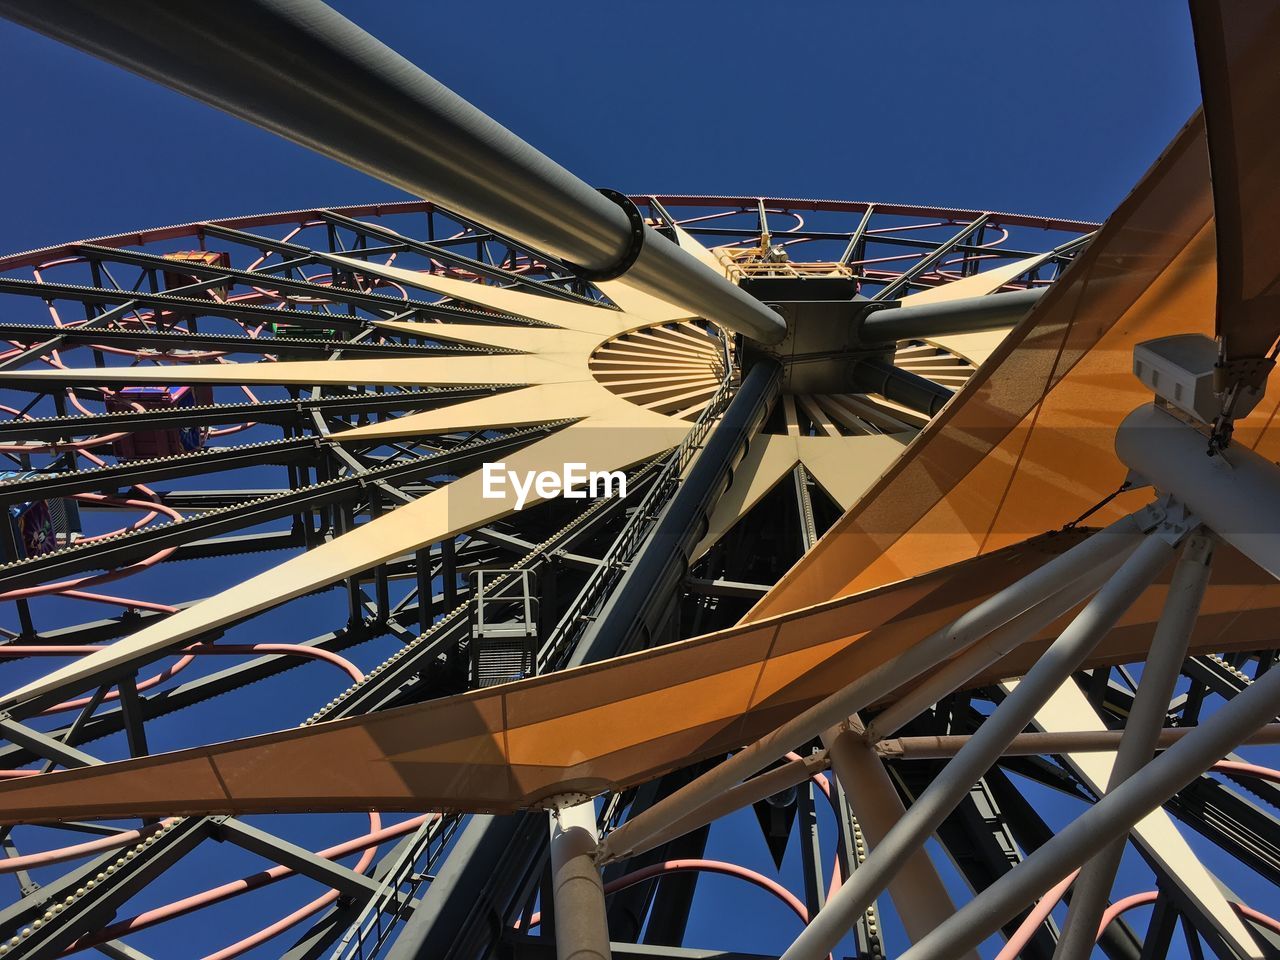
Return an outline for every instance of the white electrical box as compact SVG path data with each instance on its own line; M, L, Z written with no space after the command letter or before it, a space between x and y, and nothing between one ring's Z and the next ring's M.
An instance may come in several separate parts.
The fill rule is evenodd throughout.
M1212 423L1222 410L1222 397L1214 392L1214 372L1218 351L1214 340L1201 334L1183 334L1143 342L1134 347L1134 374L1161 399L1201 423ZM1235 404L1234 418L1247 416L1261 398L1262 392L1254 389L1243 389Z

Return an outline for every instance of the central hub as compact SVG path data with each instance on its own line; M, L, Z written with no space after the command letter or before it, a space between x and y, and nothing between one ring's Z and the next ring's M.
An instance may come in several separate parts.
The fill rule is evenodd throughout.
M863 343L858 336L863 317L870 310L879 309L879 305L864 300L799 301L776 302L767 304L786 320L787 334L780 343L770 346L748 343L745 349L748 363L752 357L771 357L783 365L783 392L795 394L836 394L859 390L852 371L857 364L870 360L892 363L895 343Z
M597 381L612 392L635 404L678 419L694 420L715 395L725 378L725 364L722 341L693 320L653 324L610 339L594 351L589 362L590 370Z

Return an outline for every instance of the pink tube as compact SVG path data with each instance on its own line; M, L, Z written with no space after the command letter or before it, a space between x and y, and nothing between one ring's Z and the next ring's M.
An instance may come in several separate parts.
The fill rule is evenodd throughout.
M681 872L714 873L741 879L765 890L786 904L802 923L807 925L809 917L806 907L797 897L779 883L755 871L727 862L702 859L683 859L663 862L635 871L604 885L605 895L614 893L658 876ZM541 912L535 912L530 919L529 928L540 924Z
M318 912L338 898L339 892L335 889L330 890L277 921L244 938L224 948L206 956L203 960L230 960L275 937ZM360 859L353 868L357 872L362 874L366 872L376 856L377 847L371 846L364 851ZM377 813L370 813L371 826L377 826Z
M345 672L356 682L365 676L350 660L330 651L296 644L196 644L185 649L181 658L168 669L136 683L139 691L149 689L171 678L192 662L196 655L234 655L274 653L312 658L333 664ZM83 656L110 648L104 645L63 646L57 645L1 645L0 658L34 656ZM82 708L89 703L91 698L85 697L59 703L43 711L42 715ZM118 691L112 690L103 699L103 703L118 699ZM135 603L119 598L109 598L130 606ZM166 608L163 612L176 613L176 608Z
M1064 896L1079 873L1078 869L1061 881L1043 896L997 955L995 960L1016 960L1042 924L1049 916ZM1104 923L1101 929L1106 929Z
M137 692L144 692L168 680L181 671L192 662L194 655L188 654L163 671L136 683ZM40 712L42 716L82 709L92 701L92 695L57 703ZM102 703L113 702L119 699L118 690L111 690L103 696Z
M169 818L158 824L142 829L136 829L114 834L83 843L37 853L7 858L0 860L0 874L14 873L21 870L45 866L83 857L106 850L135 843L155 833L163 826L177 818ZM36 771L12 771L23 773L40 774Z
M1216 771L1254 777L1274 783L1280 783L1280 770L1278 770L1244 762L1222 760L1215 764L1212 769Z
M177 612L174 608L167 605L152 602L74 590L66 590L58 595L67 598L78 599L112 605L159 612L170 613Z
M355 664L334 652L318 648L294 644L257 643L237 645L211 645L207 648L197 648L192 651L198 655L206 653L225 654L247 654L274 653L312 658L332 664L343 670L356 682L363 680L365 675Z
M1231 904L1240 915L1280 935L1280 921L1240 903Z
M836 801L832 794L830 784L826 775L820 772L816 772L809 778L824 794L838 821L841 815ZM838 853L834 859L831 878L828 886L827 897L832 896L839 890L843 883L840 859ZM786 759L795 761L802 759L799 754L790 750L785 756Z
M230 960L270 940L317 913L336 900L339 895L337 890L330 890L307 904L255 933L211 954L205 956L202 960ZM363 874L372 858L372 852L368 852L355 867Z
M1075 871L1045 894L997 956L995 960L1015 960L1039 927L1063 898L1080 871ZM1148 891L1123 898L1110 905L1101 918L1097 936L1099 940L1107 927L1118 917L1129 910L1154 902L1158 895L1158 891ZM1261 778L1274 782L1280 782L1280 771L1248 763L1223 760L1214 765L1213 770ZM1280 933L1280 922L1243 904L1233 903L1233 907L1244 916Z
M183 652L194 655L237 655L267 653L275 653L314 658L333 664L342 669L355 681L363 680L364 674L353 663L338 654L324 649L292 644L216 644L210 643L190 646ZM110 648L106 645L84 645L80 646L60 645L0 645L0 657L51 656L78 656L96 653Z
M1015 960L1039 927L1063 898L1080 871L1078 869L1045 894L998 955L995 960ZM1153 903L1158 899L1159 891L1152 890L1131 895L1114 902L1105 910L1100 921L1095 941L1100 940L1108 926L1123 914L1133 909ZM1242 916L1280 934L1280 921L1240 903L1231 903L1232 907Z
M0 452L21 453L56 453L71 450L77 451L112 443L127 434L119 432L79 441L61 442L55 442L37 445L7 444L0 444Z
M1155 902L1159 894L1153 890L1129 896L1112 904L1104 914L1098 930L1098 938L1100 939L1107 926L1123 913L1134 908ZM1280 934L1280 921L1270 916L1238 902L1232 902L1231 905L1241 916Z
M174 548L168 548L134 564L88 577L8 591L0 595L0 601L22 599L53 594L61 594L80 587L116 580L154 565L170 555ZM76 499L89 499L162 512L180 520L181 516L177 511L158 503L128 499L118 500L93 494L77 495Z
M232 655L275 653L314 658L337 666L356 682L364 678L363 673L350 661L331 651L291 644L268 644L222 645L206 644L189 647L187 655L167 671L139 684L139 689L156 684L172 676L197 655L211 654ZM61 862L132 842L148 832L131 831L82 844L69 846L27 856L0 860L0 875L33 866ZM10 645L0 647L0 657L86 655L106 648L102 646ZM0 770L0 779L14 779L40 775L40 771L24 770ZM87 703L89 698L56 705L45 712L59 712ZM118 698L118 692L112 691L102 701Z
M67 952L75 952L157 924L268 885L296 873L292 868L276 865L264 871L215 887L112 924L77 941ZM412 818L394 826L374 830L364 835L318 852L317 856L330 860L335 860L364 849L366 854L356 868L362 873L371 860L378 844L411 832L439 814L431 813ZM267 939L288 928L276 926L292 918L291 926L320 909L330 901L322 897L274 925L211 956L223 960L244 952L261 942L266 930L274 930ZM377 823L377 813L371 813L371 823Z
M1110 924L1121 915L1129 910L1154 902L1158 896L1158 892L1154 890L1128 896L1111 904L1104 912L1100 922L1096 938L1099 939Z

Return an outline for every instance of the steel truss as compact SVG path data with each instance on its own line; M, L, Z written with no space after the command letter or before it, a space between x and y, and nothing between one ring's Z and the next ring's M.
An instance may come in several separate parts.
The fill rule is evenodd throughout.
M408 299L375 277L352 275L346 259L424 258L442 273L538 290L567 302L597 301L600 295L565 265L425 202L295 212L147 231L1 258L0 292L15 309L0 334L14 346L0 363L11 369L83 352L97 365L122 354L153 362L208 358L466 356L468 347L376 329L376 320L504 324L504 317L460 305ZM3 570L4 589L13 590L138 563L163 552L162 569L317 544L430 488L434 479L520 445L552 428L431 437L362 451L330 442L336 430L495 392L492 386L390 390L319 388L275 397L260 389L250 403L216 402L160 409L107 410L103 392L67 381L17 402L13 419L0 425L4 455L23 476L3 486L6 503L90 495L107 498L142 487L180 517L9 563ZM625 503L601 505L577 516L552 505L348 579L345 622L296 646L307 652L352 655L381 638L399 644L394 653L306 721L347 716L450 693L465 683L469 570L497 565L535 570L545 610L548 667L623 581L606 573L627 562L674 493L672 468L658 463L638 470L630 499L644 506L628 520ZM826 256L845 265L850 282L899 294L971 274L980 258L1024 259L1040 235L1063 252L1038 265L1028 284L1046 284L1073 251L1069 238L1092 225L1001 215L883 205L728 198L636 197L662 229L679 223L696 238L741 246L785 245L800 266ZM301 938L298 956L321 956L323 949L386 949L400 922L430 915L436 893L436 862L461 863L469 831L445 845L458 821L445 817L414 847L396 848L373 864L370 880L235 820L198 820L167 831L75 901L45 921L28 941L33 956L50 955L105 926L103 920L178 857L199 857L204 840L229 839L341 891L343 900ZM96 762L95 746L123 733L138 752L190 709L247 695L255 683L296 672L303 661L293 654L246 652L244 661L152 689L142 679L154 657L99 680L101 689L70 723L48 723L37 716L49 703L32 702L6 720L5 767ZM761 506L793 531L770 569L741 569L753 549L747 523L666 601L680 610L666 638L725 625L834 519L835 511L798 468L795 484ZM23 601L10 645L75 648L123 636L163 614L143 607L100 621L42 623L44 601ZM205 448L154 460L86 457L94 437L191 428L237 430L256 439L237 446L213 439ZM3 915L0 934L14 936L118 858L108 854L56 880L19 871L22 895ZM511 873L508 909L524 915L538 896L543 828L526 849L512 843L488 880L489 896L498 898ZM648 930L649 941L677 946L696 886L694 876L656 878L642 902L661 903L666 931ZM165 258L186 248L231 252L227 265ZM677 780L648 797L623 797L615 809L636 811L679 784ZM116 516L143 508L99 500L92 516ZM855 821L846 819L842 856L856 860ZM9 832L4 842L11 857L48 843L35 838L19 847ZM845 221L843 229L806 229L803 217ZM871 914L862 938L871 950L880 938ZM106 952L137 956L138 950L110 940ZM673 464L678 472L698 445L696 436ZM756 283L779 279L748 262ZM697 855L702 846L681 841L682 855ZM241 474L252 474L254 487L236 486ZM219 484L199 491L180 480ZM409 899L387 892L413 886ZM278 428L281 439L257 438Z
M982 211L755 197L624 196L591 188L321 4L289 0L241 3L233 19L211 5L40 3L0 0L2 14L263 126L431 201L288 212L150 230L0 258L2 408L0 590L12 609L0 646L20 689L53 657L100 666L4 701L0 777L94 766L189 738L243 737L301 721L304 727L447 696L513 667L484 661L490 632L520 632L519 670L557 671L730 626L853 504L803 458L727 522L717 512L761 439L913 438L979 366L935 338L1017 323L1087 242L1094 225ZM1126 463L1168 495L1101 532L1066 529L1064 552L886 662L879 692L865 675L728 758L712 757L602 800L564 793L542 811L499 817L427 812L388 822L371 812L367 832L326 847L326 824L209 815L0 829L17 896L0 911L0 955L48 958L86 949L138 960L150 927L298 874L323 893L302 909L209 955L221 960L254 950L296 958L556 956L729 957L685 946L700 872L717 872L769 889L806 924L786 960L819 960L849 932L859 957L887 956L887 903L913 942L905 957L964 956L998 928L1021 955L1076 960L1091 952L1128 834L1155 876L1152 919L1141 936L1111 909L1099 943L1110 958L1164 957L1181 930L1189 956L1257 956L1276 927L1205 871L1196 875L1136 819L1159 803L1242 864L1274 882L1280 867L1276 774L1222 755L1249 737L1275 740L1276 650L1186 656L1215 545L1244 527L1197 459L1167 457L1205 439L1182 425L1154 450L1126 426ZM709 321L637 323L584 358L596 385L669 418L685 437L626 460L629 494L584 505L556 499L356 562L217 620L216 605L266 559L331 557L370 525L429 502L480 465L574 435L578 409L439 427L442 409L513 404L514 377L441 388L440 363L537 370L532 342L557 324L508 309L513 293L559 309L625 313L636 290ZM1213 75L1224 23L1195 6L1216 175L1220 288L1230 293L1244 217L1230 189L1230 76ZM1141 680L1089 654L1175 554L1177 568ZM752 805L778 864L796 838L800 896L739 865L705 859L714 821ZM1264 365L1238 343L1260 338L1235 312L1219 319L1221 381L1230 381L1209 449L1227 456L1234 405ZM153 898L232 847L272 864L267 870L157 907ZM976 680L998 653L1079 610L1019 683ZM977 303L902 305L909 295L978 278L993 264L1009 270ZM1275 466L1230 453L1259 514L1277 520ZM1079 820L1055 835L1031 797L1047 789L1089 806ZM933 835L976 896L957 911L923 843ZM159 647L125 644L194 610L213 618ZM825 361L815 382L785 354L803 342ZM271 381L271 365L311 361L314 379ZM939 670L886 705L877 700L929 667ZM1240 551L1280 575L1280 551ZM1107 777L1087 763L1093 749L1115 753ZM1055 924L1050 908L1071 887L1069 913ZM84 621L84 602L121 612Z
M2 588L12 591L146 563L175 572L324 543L468 470L564 425L433 435L367 446L338 444L332 437L346 429L497 392L508 387L258 389L252 399L138 410L106 409L107 394L70 376L40 391L12 392L13 418L0 424L0 445L17 477L0 486L6 504L79 496L94 521L123 517L128 530L13 561L0 569ZM601 302L602 294L568 265L425 202L295 212L146 231L3 258L0 293L14 309L0 334L11 346L0 367L58 366L67 354L107 366L123 355L135 362L468 356L472 348L375 326L379 322L511 324L502 314L400 294L376 275L351 270L348 260L418 259L439 275L540 292L567 303ZM316 685L302 658L340 656L367 666L337 697L318 691L307 724L423 701L465 689L470 659L470 571L497 568L531 571L540 592L540 670L586 658L610 605L625 604L653 532L672 512L691 465L706 462L711 500L734 453L706 454L742 391L732 377L682 449L634 469L628 501L602 501L581 512L555 502L353 575L332 589L346 597L336 620L287 652L252 649L253 622L200 636L195 654L219 641L245 659L152 686L147 680L166 658L149 656L101 677L72 720L41 717L53 701L36 699L2 718L6 770L87 764L165 740L188 710L252 710L264 680ZM546 817L445 817L417 822L360 872L255 825L231 818L192 818L143 829L136 843L71 867L17 868L17 897L0 915L0 938L26 935L23 955L54 957L73 944L116 956L145 956L124 939L148 926L119 920L135 897L180 862L197 864L217 842L236 844L338 893L279 954L294 957L549 955L554 924ZM710 244L731 244L746 289L795 289L812 263L841 266L834 281L886 300L972 275L984 259L1013 261L1055 250L1015 286L1029 291L1050 283L1091 225L988 213L825 201L659 196L634 198L658 229L680 228ZM681 576L667 554L641 595L655 622L625 643L632 650L729 625L833 523L838 511L802 465ZM1004 756L938 825L938 839L974 890L986 889L1048 841L1051 833L1016 783L1025 778L1092 803L1098 796L1056 753ZM1202 777L1170 800L1169 809L1200 833L1269 878L1278 871L1275 788L1240 775ZM868 858L864 820L835 780L829 783L838 834L821 836L810 763L756 803L779 805L805 862L803 902L812 911L828 898L824 855L836 854L847 878ZM683 943L699 874L658 872L607 900L616 955L701 957ZM121 599L119 616L68 623L66 603L22 596L7 645L75 650L126 636L177 606ZM1233 954L1194 901L1153 861L1162 897L1145 936L1117 920L1101 942L1109 957L1149 956L1183 923L1223 957ZM1166 726L1194 726L1206 702L1233 700L1275 662L1275 650L1227 659L1198 654L1183 665L1188 688L1169 703ZM948 697L911 719L899 738L975 735L1001 689L977 688ZM102 437L218 427L202 449L156 458L114 457ZM606 884L673 861L702 862L709 829L701 827L608 868ZM1123 669L1096 669L1075 677L1107 722L1119 725L1132 707L1134 685ZM910 810L944 768L935 761L882 752L895 801ZM600 825L608 831L688 784L696 768L610 799ZM886 956L883 899L856 911L856 944L864 957ZM747 433L785 429L786 405L765 389L740 421ZM66 833L26 827L3 835L11 859L54 846ZM1029 940L1026 956L1049 957L1061 931L1047 919ZM164 257L192 249L230 253L231 267ZM171 522L132 523L151 503L167 511ZM799 429L817 431L817 415L800 408ZM197 588L176 596L185 607L202 595ZM108 838L116 827L74 826ZM1004 926L1012 935L1027 911Z
M543 672L730 626L834 521L839 510L801 464L693 564L691 531L706 520L746 439L765 431L813 434L919 428L955 384L868 365L879 383L925 399L889 413L861 408L836 426L822 407L782 396L760 363L743 380L741 344L723 338L724 382L678 449L632 470L630 497L580 509L554 502L346 577L326 630L282 648L239 640L258 633L254 622L206 631L187 652L199 665L216 652L243 659L221 668L160 671L166 655L148 655L100 674L67 723L52 698L33 698L0 718L6 770L76 767L146 750L208 705L250 717L282 682L317 690L308 725L452 694L468 684L475 602L469 573L501 567L539 584L538 667ZM245 390L242 399L127 410L71 373L16 392L0 445L16 476L0 486L5 505L75 498L92 520L125 524L91 540L62 534L54 549L25 555L10 527L0 581L18 620L5 645L37 655L79 651L126 635L200 599L197 574L247 557L315 548L485 462L564 428L567 422L356 444L334 442L335 433L510 390L511 384L426 389L360 384ZM391 324L513 325L512 317L449 298L428 301L355 264L398 264L583 306L608 302L587 271L428 201L299 211L150 230L0 258L0 293L7 306L0 370L64 369L63 356L89 356L93 365L503 355ZM551 834L543 817L415 817L320 853L241 818L179 818L125 832L91 823L3 831L19 895L0 915L0 938L39 958L90 946L109 956L146 956L124 939L174 914L119 920L150 883L231 843L329 890L285 957L549 956L557 923L555 889L567 873L596 876L564 837L633 822L688 787L706 764L607 799L602 813L567 802ZM1010 324L1077 253L1094 225L974 210L749 197L632 197L649 229L718 247L739 287L766 300L848 300L858 293L881 306L1003 263L1035 261L1006 288ZM898 819L917 814L947 769L910 748L927 737L982 737L990 703L1007 703L1010 691L978 687L923 705L879 751L827 756L850 732L831 729L732 798L757 807L780 856L793 835L801 847L803 907L812 916L829 898L823 840L851 886ZM936 836L975 892L994 886L1052 837L1015 777L1091 802L1099 794L1059 753L1005 752L938 821ZM700 869L729 869L703 859L709 826L688 823L642 854L623 856L605 872L609 929L602 948L623 956L739 956L682 947ZM1277 876L1276 787L1240 775L1200 778L1169 801L1170 811L1267 878ZM1101 940L1108 957L1143 957L1164 951L1178 923L1224 957L1234 950L1157 859L1152 861L1161 894L1144 938L1117 919ZM1208 699L1232 700L1268 671L1275 651L1225 659L1200 654L1183 664L1190 688L1168 704L1166 726L1194 727ZM97 573L135 573L147 599L101 598L124 612L104 620L68 622L69 600L41 599L41 586ZM1117 727L1133 708L1135 685L1121 666L1075 675L1105 722ZM886 955L882 906L871 896L848 916L860 957ZM111 841L104 854L68 869L39 857L69 829ZM200 430L200 448L159 457L125 456L122 439ZM868 323L892 340L966 319L900 311ZM315 657L351 667L352 684L329 699L302 663ZM845 795L841 763L887 773L872 799ZM1047 918L1030 934L1025 956L1051 956L1061 930ZM393 839L398 844L348 869L337 859ZM817 808L830 799L837 836L820 837ZM918 882L936 883L927 861L915 861ZM1004 926L1012 937L1031 915L1024 909Z

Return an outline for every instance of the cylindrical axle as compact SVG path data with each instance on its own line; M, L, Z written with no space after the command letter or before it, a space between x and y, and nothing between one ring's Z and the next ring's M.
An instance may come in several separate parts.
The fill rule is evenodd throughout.
M37 0L0 0L0 15L262 127L417 196L429 198L534 248L592 272L610 272L627 264L641 239L638 256L625 273L636 286L763 343L778 342L786 326L775 313L647 226L636 227L629 213L319 0L224 0L216 4L174 3L163 0L65 0L54 5Z
M933 337L1012 326L1024 318L1043 295L1047 287L920 305L873 311L864 318L859 329L859 338L865 342L892 342L909 339Z

